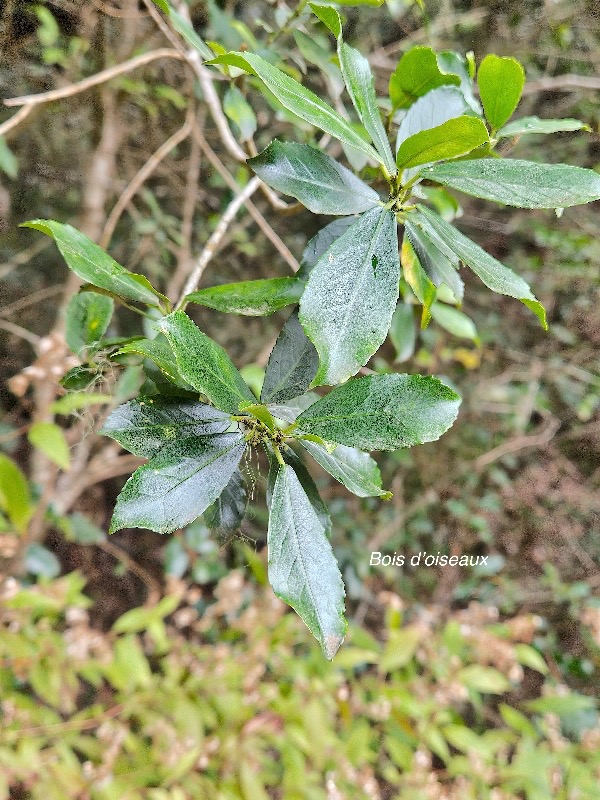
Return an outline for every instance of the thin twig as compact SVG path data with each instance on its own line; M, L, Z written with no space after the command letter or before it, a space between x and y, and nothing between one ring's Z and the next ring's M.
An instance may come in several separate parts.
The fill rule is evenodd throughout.
M11 272L16 268L24 265L30 262L33 257L49 246L51 241L48 237L47 239L38 240L30 247L25 250L18 253L8 262L0 264L0 280L4 279Z
M0 136L4 136L8 131L17 126L30 114L33 109L33 105L26 105L10 118L0 125Z
M244 188L230 203L199 257L185 285L176 309L183 309L186 304L185 297L197 288L206 267L214 255L219 244L238 211L247 201L258 188L261 182L259 177L254 176Z
M174 58L180 60L185 60L184 56L176 50L171 48L159 48L131 59L118 65L106 69L79 82L57 89L41 93L6 99L3 104L8 107L24 106L30 109L36 105L62 99L80 93L151 62L161 58ZM0 134L4 132L0 129ZM15 119L16 115L11 121Z
M100 247L104 249L108 246L119 219L135 195L161 162L174 148L188 137L192 130L193 112L191 105L184 124L184 125L157 149L144 164L122 193L112 210L104 226L99 242Z
M298 271L299 263L287 246L258 209L250 199L246 204L246 208L256 223L286 261L294 272ZM237 194L242 190L235 180L206 140L199 127L195 124L193 132L194 139L197 140L202 150L211 164L231 189Z
M580 89L600 90L600 78L585 76L574 74L567 74L551 77L545 77L528 82L525 86L522 93L524 95L528 95L544 91L572 91Z
M43 288L0 309L0 316L5 317L22 310L27 307L57 294L62 294L64 291L64 284L58 284L53 286Z
M22 339L27 341L35 347L37 347L40 341L41 337L16 324L4 319L0 319L0 328L5 330Z
M144 603L144 607L152 607L156 605L160 599L161 595L161 588L159 582L137 562L122 549L107 539L97 543L97 546L114 557L116 559L123 562L128 570L139 578L147 588L148 594Z
M553 417L549 422L544 430L539 433L527 436L519 436L500 445L477 458L475 462L475 470L480 471L491 464L504 456L518 452L523 449L535 447L541 447L549 443L554 437L559 429L561 424L559 420Z

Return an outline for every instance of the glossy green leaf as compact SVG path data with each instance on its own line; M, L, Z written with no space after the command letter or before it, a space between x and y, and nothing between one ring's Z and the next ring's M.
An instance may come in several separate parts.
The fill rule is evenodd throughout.
M413 355L415 348L417 331L414 317L413 306L408 303L400 302L397 307L393 315L389 335L396 352L394 363L401 363L408 360Z
M229 533L238 529L244 517L246 509L246 492L243 475L238 468L233 474L225 488L213 504L208 507L204 513L204 519L208 527L221 533Z
M405 232L402 244L401 255L401 260L402 270L404 278L423 307L424 311L422 322L424 328L429 320L430 312L430 308L436 297L436 287L430 279L424 269L408 237Z
M433 90L419 99L409 108L400 124L397 135L396 150L408 139L419 132L433 129L451 120L463 116L469 112L469 108L462 93L456 87L448 86Z
M474 341L478 341L478 336L476 327L472 320L465 314L457 309L444 303L434 302L430 309L432 318L443 328L456 337L468 339Z
M437 54L437 62L441 72L447 75L454 75L459 77L459 88L469 107L476 115L481 116L482 112L481 106L475 97L473 80L474 68L473 62L469 59L454 51L443 51Z
M120 265L106 252L82 233L70 225L60 223L50 220L32 220L20 226L38 230L53 238L70 269L84 281L126 299L152 306L159 306L161 300L166 300L163 295L156 291L144 276L130 272Z
M263 279L220 285L196 291L186 296L186 301L209 307L222 312L251 316L266 316L274 313L284 307L298 302L304 289L304 283L297 278L286 277L280 278Z
M368 60L357 50L344 43L340 37L338 44L338 55L341 69L348 92L362 122L382 159L385 167L390 176L397 174L396 166L387 135L382 122L376 98L374 80Z
M296 418L307 408L319 399L319 395L314 392L307 392L307 393L291 399L283 403L269 403L269 409L275 418L291 423L295 422Z
M314 3L308 3L313 12L333 34L337 38L342 34L342 21L339 12L334 7L322 5Z
M591 131L590 126L579 120L570 118L562 119L541 119L536 116L528 116L513 121L502 127L496 134L496 138L503 138L520 136L526 134L550 134L560 132L564 132L582 130Z
M311 36L296 29L292 32L299 51L302 56L306 61L319 67L327 76L328 82L329 93L333 100L340 97L344 89L344 83L340 69L333 61L330 49L322 46L319 37Z
M324 446L308 440L299 440L301 444L317 462L324 469L350 491L360 497L367 497L372 496L387 499L391 498L391 493L382 488L380 469L372 457L356 448L338 445L331 452Z
M199 392L207 397L211 403L224 411L236 413L242 403L254 403L256 399L223 348L203 333L183 311L176 311L160 321L159 328L167 338L175 356L178 370L182 377Z
M247 162L260 178L273 188L285 194L293 196L314 213L347 215L364 211L374 207L380 202L379 195L345 167L327 155L308 145L281 142L274 140L264 151Z
M457 76L443 73L439 68L435 52L429 47L417 46L404 53L389 81L389 94L394 108L404 108L410 106L420 97L441 86L450 84L459 85L460 80Z
M477 74L477 80L481 99L486 117L492 128L496 130L504 125L512 115L519 102L525 82L525 73L521 64L515 59L511 57L499 57L493 54L488 54L482 61Z
M464 296L464 284L458 273L459 259L454 253L450 259L448 252L443 252L429 239L424 231L412 223L413 215L408 215L405 221L405 230L416 253L419 261L429 279L438 288L444 284L451 290L457 302L461 304Z
M355 378L336 388L300 414L295 423L299 430L320 436L324 439L364 450L392 450L437 440L453 423L457 415L460 399L456 393L436 378L417 375L388 374Z
M169 18L173 27L185 40L190 46L198 52L203 59L211 60L215 54L195 31L190 23L165 0L152 0Z
M386 338L398 297L400 268L398 251L396 219L390 210L379 208L365 213L325 253L311 272L300 305L300 322L319 353L320 365L313 385L340 383L355 373L365 364Z
M146 528L161 533L169 533L190 523L206 510L216 500L227 485L238 466L247 444L240 433L214 436L192 437L176 441L171 445L161 449L147 464L137 469L127 482L118 497L110 529L111 533L127 527Z
M257 127L257 121L253 110L241 92L234 86L230 86L224 96L223 101L223 109L225 113L237 126L240 132L242 141L246 141L252 137L256 131Z
M140 355L151 360L168 379L173 384L187 391L194 389L191 385L185 381L179 373L175 356L165 336L160 334L153 339L140 338L126 344L118 351L117 355L124 354L122 355L133 354Z
M294 311L286 322L279 335L269 358L261 394L261 403L282 403L304 393L309 387L317 372L319 361L317 352L313 344L308 338L298 319L298 312Z
M458 257L479 277L486 286L496 292L519 299L536 314L544 328L547 329L546 317L544 308L535 297L527 283L519 276L485 251L478 245L429 209L419 206L419 212L412 215L411 221L425 233L448 258Z
M84 292L75 295L71 298L66 309L65 332L65 337L68 345L74 353L78 353L84 348L93 345L99 341L106 331L114 309L114 301L110 297L92 292Z
M349 227L357 222L357 217L340 217L323 228L313 237L308 242L303 253L299 271L295 274L299 279L306 280L314 267L319 260L327 251L331 246Z
M354 129L344 118L315 94L258 55L249 53L232 52L214 59L213 63L235 66L253 74L259 78L284 107L305 121L317 127L343 142L363 152L370 158L383 163L379 155Z
M461 116L455 119L451 119L434 128L422 131L413 135L401 143L397 156L397 163L400 170L421 165L444 159L450 159L465 155L489 140L487 129L484 123L476 117L470 116Z
M53 423L37 422L30 427L28 434L28 439L31 445L44 454L52 462L64 470L68 470L70 465L70 452L68 444L63 431L59 426Z
M11 522L19 532L24 533L33 512L33 508L30 502L29 489L26 477L16 464L4 454L0 453L0 507L6 514Z
M210 436L225 432L231 426L231 420L229 415L211 406L194 401L172 400L153 397L139 397L120 406L112 411L99 433L115 440L125 449L134 454L145 457L152 457L164 447L184 438Z
M545 164L513 159L491 159L465 161L432 166L422 173L424 177L474 196L521 208L556 208L588 203L600 199L600 175L593 170L562 164Z
M268 577L276 595L295 609L320 644L326 657L332 659L343 641L347 626L344 616L344 587L339 569L325 530L291 465L285 464L278 469L270 505L268 535Z
M296 453L289 446L283 446L279 451L285 463L292 467L304 491L328 538L331 536L331 521L328 510L321 497L311 475L303 462ZM280 464L271 448L266 451L269 457L270 469L268 475L266 496L267 506L270 507L276 480L279 470Z

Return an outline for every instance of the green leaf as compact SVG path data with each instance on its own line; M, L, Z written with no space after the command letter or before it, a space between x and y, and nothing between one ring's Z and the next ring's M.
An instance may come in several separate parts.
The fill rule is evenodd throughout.
M368 454L354 448L338 444L331 453L325 446L308 440L299 440L301 444L319 464L324 469L350 491L360 497L381 497L388 500L392 494L381 487L381 476L378 465Z
M392 450L436 440L450 428L457 416L460 399L456 393L436 378L417 375L388 374L355 378L340 386L302 412L296 421L297 429L320 436L324 439L364 450Z
M270 403L268 407L274 417L281 420L291 423L295 422L296 418L307 408L319 399L319 395L314 392L308 392L283 403Z
M53 238L70 269L83 280L95 286L124 298L152 306L160 306L161 300L168 302L166 298L153 288L149 281L144 276L128 271L90 239L70 225L48 220L34 220L24 223L20 226L38 230Z
M300 305L300 322L319 353L320 365L313 385L340 383L355 373L365 364L386 338L399 294L399 274L400 270L395 216L390 210L378 208L367 212L337 240L321 258L311 272Z
M208 507L204 513L204 519L208 527L221 533L228 533L238 529L244 517L246 510L246 492L242 473L238 468L234 473L223 491L214 503Z
M459 88L468 105L477 116L481 116L482 112L481 106L475 97L473 81L474 68L471 60L464 57L458 53L453 51L444 51L437 54L437 60L440 70L445 74L458 76L460 81Z
M317 372L319 361L317 352L313 344L308 338L298 319L298 312L294 311L283 327L271 352L267 366L261 394L261 403L282 403L304 393L309 387Z
M297 278L286 277L239 282L216 286L193 292L185 298L186 302L190 302L209 307L222 312L251 316L266 316L274 313L284 307L298 302L304 289L304 283Z
M348 92L362 122L382 159L385 167L390 176L396 175L397 170L387 135L382 123L375 92L374 80L368 60L357 50L344 43L340 36L338 44L338 55L341 69Z
M10 178L14 180L18 177L19 164L18 160L8 146L5 137L0 136L0 169Z
M223 348L203 333L183 311L176 311L160 321L159 328L167 338L176 358L178 370L182 377L198 391L206 396L212 404L225 411L235 414L243 403L254 403L256 399Z
M257 121L253 110L241 92L234 86L230 86L224 96L223 101L223 109L225 113L237 126L240 132L242 141L246 141L252 137L256 131L257 127Z
M389 335L396 352L394 363L401 363L408 360L414 353L416 341L416 327L412 304L400 302L397 306L392 319Z
M327 155L308 145L292 143L284 143L274 140L264 151L247 162L260 178L273 188L285 194L293 196L314 213L348 215L368 210L381 202L378 194L346 168Z
M313 237L308 242L303 253L299 271L295 274L299 279L306 280L314 267L319 260L327 251L331 246L350 226L354 225L357 221L357 217L342 217L333 221L323 228Z
M462 303L464 295L464 284L458 273L459 259L453 252L450 259L448 252L442 252L427 236L422 230L412 223L413 215L409 214L405 221L405 230L416 253L419 261L425 272L434 285L438 288L442 285L446 285L452 292L457 302Z
M227 485L238 466L247 444L240 433L212 436L192 437L176 441L172 445L162 448L146 465L139 467L129 479L118 497L110 529L111 533L128 527L145 528L161 533L169 533L190 523L203 513L218 497Z
M344 118L312 92L258 55L249 53L232 52L214 59L212 63L236 66L258 77L284 107L302 119L347 144L361 151L374 160L383 163L379 155L354 129Z
M409 108L400 124L397 135L396 146L397 151L405 141L419 132L436 128L452 119L455 119L469 113L469 108L460 90L452 86L447 86L433 90L418 100Z
M165 548L164 555L164 570L166 575L181 579L189 567L190 559L181 539L172 537L168 542Z
M507 267L490 255L474 242L429 209L419 205L419 212L412 214L411 221L421 229L448 258L458 257L493 291L518 299L534 312L546 330L547 325L544 307L537 300L526 282Z
M13 461L5 455L0 453L0 507L7 515L10 521L20 533L24 533L33 512L33 508L30 502L29 489L26 477Z
M335 8L314 3L309 3L310 8L319 19L333 34L337 38L342 34L342 21L339 13Z
M422 131L411 136L401 144L397 154L397 163L400 170L421 165L444 159L450 159L465 155L489 140L487 128L481 120L472 116L461 116L455 119L451 119L434 128Z
M92 292L83 292L73 296L69 302L66 311L66 322L65 337L68 345L74 353L78 353L85 348L94 345L102 338L109 324L114 308L114 301L110 297Z
M394 108L404 108L410 106L420 97L441 86L450 84L459 85L460 81L458 76L443 73L439 68L435 52L429 47L419 46L411 49L402 56L389 82L389 94Z
M328 538L331 534L331 521L328 511L308 470L297 454L289 446L285 446L280 449L280 453L285 463L292 467ZM280 464L271 448L267 448L267 454L269 458L270 468L268 476L266 496L267 506L270 507L276 480L280 466Z
M393 672L400 669L410 663L424 637L424 632L422 627L415 625L404 627L398 630L394 630L390 631L389 637L379 663L379 669L381 673Z
M496 130L504 125L512 115L519 103L525 82L525 73L523 67L516 59L509 57L499 57L493 54L488 54L483 60L478 70L477 79L481 99L486 117L492 128Z
M477 342L479 339L475 325L467 315L453 307L443 303L435 302L431 306L431 315L438 324L454 336L471 340Z
M343 641L347 626L344 616L344 589L341 575L325 530L291 465L285 464L280 467L276 478L270 505L268 535L268 575L275 594L295 609L320 644L326 657L332 659Z
M402 243L401 256L401 261L403 274L404 278L423 307L424 311L422 319L422 327L425 327L429 320L430 314L430 308L436 297L437 292L435 286L426 273L408 237L405 232Z
M43 453L55 464L64 470L68 470L70 465L70 455L69 446L67 442L63 431L58 425L51 423L37 422L32 425L28 433L28 439L31 445Z
M179 13L175 10L167 0L153 0L158 7L169 17L173 27L185 40L190 46L198 52L203 59L209 60L214 57L214 53L195 31L190 23Z
M541 164L522 160L493 158L436 165L423 171L423 177L477 197L508 205L524 208L562 208L591 202L600 199L600 175L593 170L562 164Z
M164 447L184 438L210 436L225 432L231 426L231 420L229 415L211 406L197 402L140 397L125 403L112 411L99 433L115 440L125 449L134 454L145 457L154 456Z
M471 664L461 669L456 676L457 680L468 688L479 692L493 694L502 694L510 689L510 684L503 674L495 669L477 664Z
M193 390L193 387L183 379L178 370L175 356L169 345L168 341L164 335L160 334L153 339L148 339L140 338L126 344L118 351L117 355L122 355L133 354L140 355L151 360L169 380L172 383L184 390Z
M112 402L112 395L82 392L73 392L67 394L56 401L50 406L52 412L57 414L68 415L74 412L93 405L108 404Z
M94 545L106 541L106 533L83 514L76 512L61 519L58 524L68 540L83 545Z
M591 131L590 126L579 120L570 118L562 119L541 119L536 116L528 116L516 120L507 124L497 131L496 138L503 138L519 136L526 134L550 134L560 132L574 131L581 130Z
M55 578L61 573L61 566L59 561L55 555L49 550L37 542L33 542L27 546L24 556L24 567L26 572L38 576L42 576L49 579Z

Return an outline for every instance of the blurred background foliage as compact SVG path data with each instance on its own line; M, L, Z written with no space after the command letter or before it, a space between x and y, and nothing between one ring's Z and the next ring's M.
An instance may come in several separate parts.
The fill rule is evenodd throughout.
M124 471L98 449L98 405L52 410L59 377L75 363L54 324L69 279L56 249L17 223L37 216L76 223L130 269L143 272L170 294L232 198L226 172L242 185L250 172L229 157L202 103L202 94L179 60L158 60L86 93L38 107L0 142L0 506L0 798L176 800L351 799L398 800L597 800L600 777L600 723L597 706L600 666L600 372L600 227L595 206L567 209L559 219L551 212L521 212L463 198L459 226L526 278L549 310L550 332L544 335L524 307L469 280L464 309L478 328L451 332L433 321L411 348L401 325L369 366L378 371L403 370L444 375L464 396L460 420L440 442L378 457L386 485L395 492L391 503L353 497L316 468L314 476L332 510L334 546L348 591L349 637L333 664L325 662L308 632L265 586L265 463L246 464L251 510L238 537L222 543L200 521L169 539L143 530L105 535ZM512 156L599 168L600 161L599 18L596 0L443 0L421 4L390 0L382 7L345 6L347 39L368 54L383 92L400 55L413 44L519 57L530 81L518 115L582 118L594 133L526 137L510 144ZM0 12L0 91L5 98L62 87L143 52L169 45L144 4L126 0L6 2ZM293 3L189 2L193 22L204 38L231 48L264 46L269 31L285 28ZM206 274L204 285L289 274L289 266L247 213L240 213ZM277 35L274 48L307 84L339 104L340 83L325 30L303 16L294 31ZM260 319L227 317L202 309L195 320L230 352L249 380L258 380L283 316ZM240 138L254 135L243 97L258 121L254 142L260 151L275 135L315 143L314 130L265 102L244 78L224 103ZM107 235L108 214L154 152L183 125L190 97L206 148L187 138L159 160ZM261 198L256 203L277 235L298 258L308 238L327 222L308 213L278 214ZM486 555L488 564L478 567L370 566L370 553ZM97 374L86 391L128 399L139 389L140 371L133 366ZM109 331L116 337L140 332L137 317L121 309ZM61 468L54 497L44 496L44 475Z

